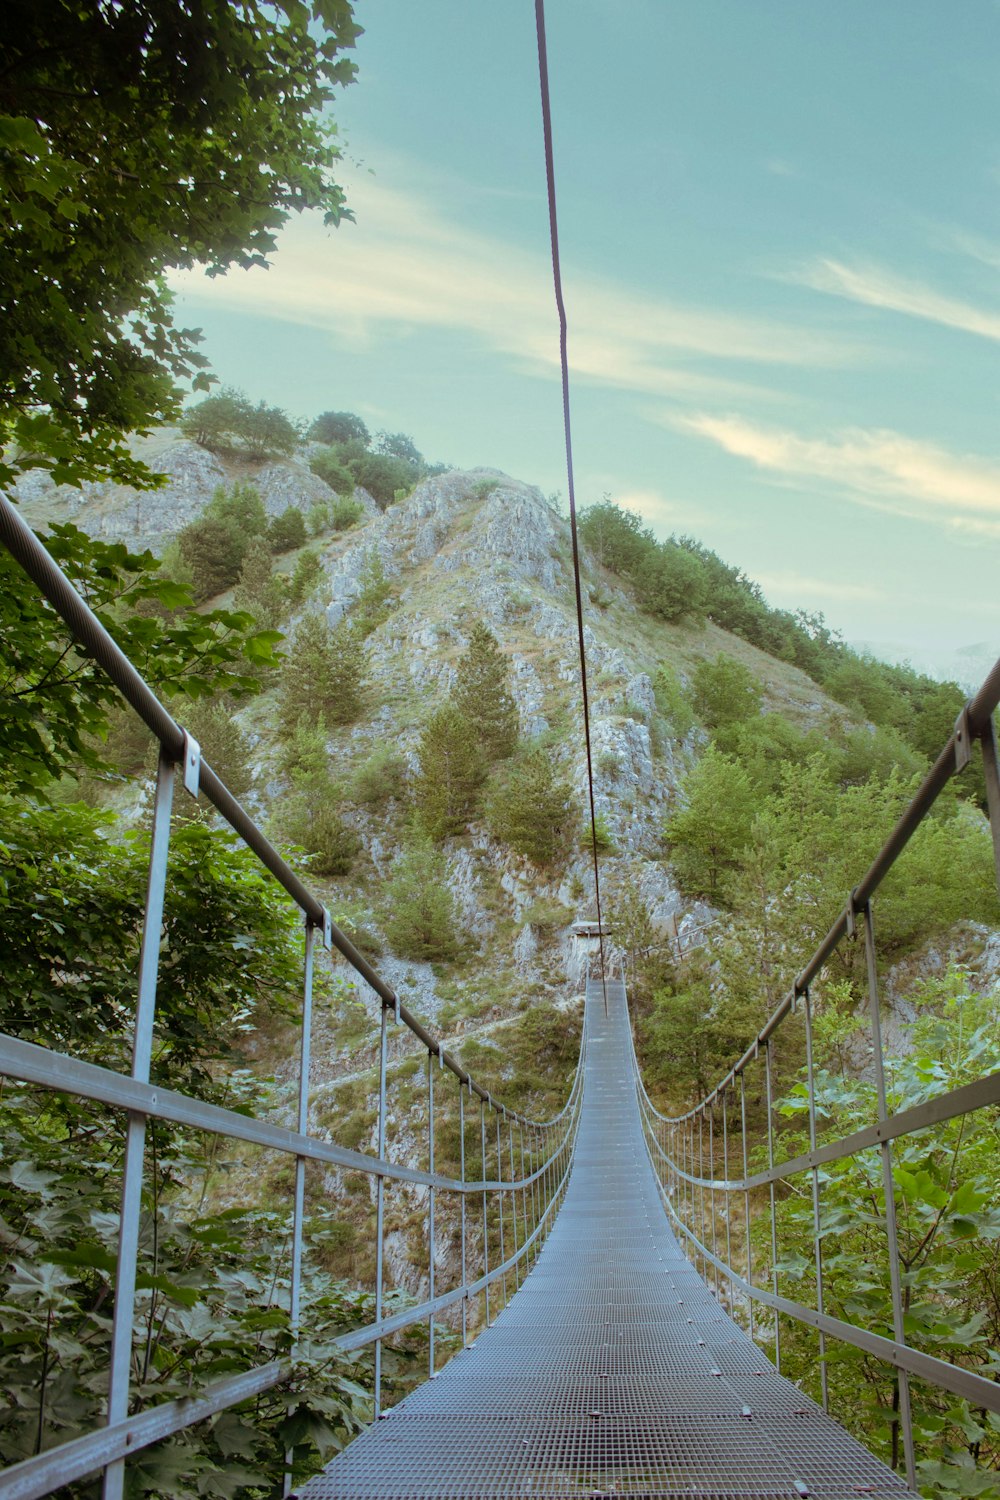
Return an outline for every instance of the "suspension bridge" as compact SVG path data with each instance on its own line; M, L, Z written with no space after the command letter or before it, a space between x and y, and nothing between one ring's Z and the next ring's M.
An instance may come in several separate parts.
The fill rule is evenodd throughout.
M13 1466L0 1475L2 1500L33 1500L100 1473L104 1500L124 1495L126 1462L146 1447L260 1395L290 1377L296 1339L308 1327L302 1289L306 1165L317 1162L364 1174L376 1184L375 1320L332 1341L343 1352L374 1346L374 1423L300 1496L491 1497L618 1495L731 1497L892 1496L915 1492L918 1454L910 1401L910 1379L919 1379L991 1413L1000 1413L1000 1388L981 1359L932 1357L907 1338L893 1166L894 1141L1000 1103L1000 1072L891 1113L885 1084L873 902L879 886L945 787L981 752L998 879L1000 875L1000 765L993 714L1000 702L1000 661L968 704L914 798L787 996L716 1088L684 1116L659 1114L639 1075L623 986L601 978L588 984L580 1059L568 1100L553 1120L534 1120L508 1109L477 1083L362 956L202 758L196 741L175 722L9 501L0 496L0 540L158 739L160 747L130 1072L124 1073L0 1034L0 1074L95 1101L128 1115L104 1424ZM303 913L304 955L296 1126L288 1128L157 1086L150 1073L174 789L177 782L239 835ZM148 1122L160 1119L281 1153L294 1162L288 1318L293 1352L206 1384L188 1398L142 1406L136 1399L133 1361ZM377 1155L344 1148L309 1126L313 972L316 944L336 949L381 1001ZM841 944L862 941L879 1118L843 1139L818 1141L810 989ZM821 1175L825 1164L872 1150L880 1154L892 1327L863 1327L825 1308ZM758 1339L772 1334L780 1363L782 1318L814 1330L826 1406L825 1354L831 1338L862 1349L894 1371L905 1480L868 1453L773 1366L753 1336L755 1307ZM415 1306L386 1311L385 1189L400 1185L426 1189L429 1296ZM427 1164L392 1160L387 1148L387 1040L390 1024L408 1033L427 1061ZM771 1060L775 1036L795 1018L804 1022L810 1148L788 1161L778 1149ZM779 1287L776 1194L797 1178L811 1185L815 1232L813 1302L791 1300ZM381 1402L383 1343L421 1322L428 1326L430 1381L390 1409ZM459 1206L461 1275L452 1287L436 1285L436 1212L445 1198ZM435 1321L450 1309L470 1335L469 1308L482 1296L488 1327L440 1370L435 1347ZM457 1096L459 1172L442 1172L434 1129L446 1086ZM748 1084L764 1100L765 1168L751 1158L746 1107ZM766 1276L753 1267L751 1223L769 1208L772 1252ZM746 1332L731 1315L739 1303L750 1313ZM479 1146L467 1171L470 1121ZM743 1262L734 1229L743 1210Z

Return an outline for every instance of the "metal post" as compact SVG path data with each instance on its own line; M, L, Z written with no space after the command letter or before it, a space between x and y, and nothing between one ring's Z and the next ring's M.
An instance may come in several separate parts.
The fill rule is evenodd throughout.
M740 1076L740 1097L743 1171L744 1181L749 1178L746 1114L746 1103L745 1074L741 1071ZM750 1202L749 1188L744 1188L746 1250L746 1279L749 1286L753 1287ZM754 1339L754 1298L748 1295L747 1302L748 1306L749 1338Z
M465 1294L462 1299L462 1333L463 1347L467 1347L468 1341L467 1337L468 1283L466 1257L466 1195L464 1191L460 1196L461 1246L461 1279ZM460 1178L464 1185L466 1181L464 1082L459 1078L460 1152Z
M997 884L1000 889L1000 759L998 755L997 736L993 716L989 715L980 736L986 789L988 818L992 836Z
M892 1164L891 1142L883 1141L881 1145L882 1173L885 1202L890 1281L893 1314L894 1336L897 1343L905 1344L904 1311L901 1281L896 1206ZM876 1080L879 1122L884 1123L888 1117L874 931L871 903L867 902L864 908L864 934L873 1046L873 1062ZM911 1489L917 1489L909 1380L908 1373L898 1368L900 1408L907 1482Z
M297 1129L300 1134L306 1134L308 1129L308 1115L314 960L315 927L307 916L305 926L302 1031L301 1035ZM299 1332L304 1217L305 1157L296 1156L295 1167L292 1247L290 1286L289 1326L293 1348ZM292 1481L290 1450L286 1455L286 1468L283 1481L283 1495L290 1496Z
M513 1139L513 1121L508 1118L508 1133L510 1180L512 1185L510 1193L511 1203L511 1214L513 1230L513 1250L516 1256L518 1249L518 1231L516 1194L513 1187L515 1179L515 1169ZM520 1261L516 1258L514 1267L515 1279L515 1290L520 1288Z
M428 1170L432 1175L435 1170L434 1086L434 1053L428 1048ZM429 1282L428 1298L432 1300L435 1295L435 1188L431 1184L429 1191ZM428 1319L429 1361L429 1375L432 1379L435 1374L435 1333L434 1316L432 1312Z
M805 1025L810 1149L814 1153L817 1144L813 1042L810 992L807 988L802 995ZM824 1313L824 1289L821 1232L819 1171L815 1165L811 1171L812 1187L816 1296L818 1312ZM829 1384L826 1357L826 1336L819 1330L819 1346L822 1404L825 1411L829 1412Z
M385 1180L380 1170L377 1183L375 1320L381 1322L383 1305L384 1215ZM378 1157L384 1161L386 1145L386 1125L387 1023L388 1005L383 1000L381 1020L379 1078ZM375 1341L374 1362L374 1416L377 1421L381 1413L381 1392L382 1342L380 1338Z
M730 1191L727 1185L725 1192L725 1217L726 1261L730 1271L730 1312L735 1308L735 1284L733 1278L730 1212ZM722 1099L723 1142L723 1177L727 1184L729 1179L727 1094L723 1090Z
M521 1204L523 1231L523 1242L526 1246L529 1236L527 1205L527 1190L523 1184L526 1177L524 1143L524 1122L519 1118L518 1123L520 1163L520 1177L522 1182L521 1195ZM525 1250L525 1276L531 1268L528 1259L529 1251Z
M713 1183L715 1179L714 1115L715 1103L713 1099L710 1109L709 1118L709 1174ZM710 1191L710 1208L712 1239L712 1253L718 1257L717 1229L716 1190L713 1184ZM717 1297L721 1297L721 1287L718 1267L716 1264L713 1268Z
M503 1265L506 1259L505 1252L504 1221L504 1191L502 1186L498 1190L500 1264ZM500 1112L498 1108L494 1106L496 1125L496 1143L497 1173L498 1181L502 1184L503 1180L503 1166L501 1148L501 1133ZM504 1307L508 1306L507 1270L503 1269L502 1276Z
M128 1120L120 1212L107 1420L110 1426L125 1419L128 1413L138 1250L141 1213L146 1116L132 1111ZM133 1041L131 1077L148 1083L150 1075L159 955L167 874L175 768L161 745L158 761ZM124 1483L124 1460L118 1460L104 1469L103 1500L121 1500Z
M700 1238L702 1245L706 1244L707 1237L706 1228L705 1199L704 1176L704 1109L703 1105L698 1114L698 1168L697 1175L699 1179L699 1210ZM704 1271L708 1273L708 1266L704 1265Z
M480 1100L481 1126L481 1149L483 1192L482 1196L484 1276L488 1278L489 1274L489 1235L487 1205L487 1191L485 1186L487 1171L486 1141L485 1130L485 1101ZM490 1327L490 1301L489 1280L485 1284L485 1302L486 1324Z
M768 1163L771 1170L774 1166L773 1120L771 1040L769 1036L765 1043L765 1061L768 1149ZM775 1296L779 1295L779 1279L777 1264L776 1200L774 1180L769 1183L772 1286ZM775 1308L775 1366L780 1375L781 1369L780 1315Z

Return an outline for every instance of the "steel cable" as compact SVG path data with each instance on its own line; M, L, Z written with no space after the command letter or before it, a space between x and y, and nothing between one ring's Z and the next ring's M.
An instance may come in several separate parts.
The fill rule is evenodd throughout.
M560 332L560 358L566 463L584 726L591 839L601 976L605 1015L608 1008L593 770L588 686L574 473L569 387L568 351L568 327L562 285L557 219L557 211L544 7L544 0L535 0L535 12L553 277Z

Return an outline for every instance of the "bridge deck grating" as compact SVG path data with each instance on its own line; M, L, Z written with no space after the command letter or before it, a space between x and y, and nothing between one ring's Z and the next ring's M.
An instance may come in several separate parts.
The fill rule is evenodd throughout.
M574 1166L563 1206L541 1255L517 1295L473 1345L353 1442L324 1472L300 1491L302 1500L430 1500L435 1497L525 1500L541 1496L699 1496L703 1500L859 1500L906 1500L907 1486L787 1381L728 1315L682 1255L664 1214L645 1150L629 1069L623 988L611 985L606 1019L598 986L587 993L589 1038L585 1092Z

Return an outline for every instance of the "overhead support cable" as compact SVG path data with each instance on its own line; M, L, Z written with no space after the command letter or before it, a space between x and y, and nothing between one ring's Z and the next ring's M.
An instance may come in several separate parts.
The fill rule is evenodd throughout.
M605 1014L608 1009L594 786L587 669L584 628L581 575L574 474L569 385L568 348L568 325L562 286L557 217L557 209L544 7L544 0L535 0L535 11L553 277L560 332L560 358L567 478L580 664L591 840L602 988Z

